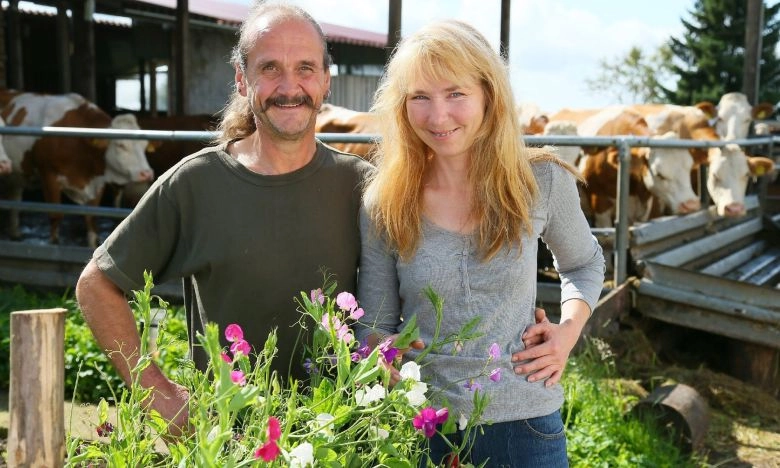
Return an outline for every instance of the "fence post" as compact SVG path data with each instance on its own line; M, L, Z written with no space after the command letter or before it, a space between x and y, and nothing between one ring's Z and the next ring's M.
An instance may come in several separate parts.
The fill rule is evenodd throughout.
M66 309L61 308L11 312L9 415L10 419L7 458L8 466L12 468L33 466L60 467L64 465L65 447L64 410L64 342Z

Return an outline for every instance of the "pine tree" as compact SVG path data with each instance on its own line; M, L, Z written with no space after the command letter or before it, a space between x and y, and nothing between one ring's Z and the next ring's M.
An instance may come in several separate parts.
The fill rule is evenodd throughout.
M668 42L674 56L673 73L679 76L676 90L665 89L667 99L672 102L685 105L703 101L717 102L724 93L742 90L743 70L745 50L745 33L747 6L745 0L696 0L689 20L681 19L686 31L681 39L673 37ZM780 99L780 61L776 55L775 50L780 40L780 21L777 17L780 10L780 2L768 7L764 1L764 25L762 39L759 96L759 101L776 102Z

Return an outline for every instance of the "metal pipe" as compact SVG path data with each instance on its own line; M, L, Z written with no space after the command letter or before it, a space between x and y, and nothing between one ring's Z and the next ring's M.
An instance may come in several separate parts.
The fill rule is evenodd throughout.
M630 143L622 140L618 146L619 154L618 180L616 198L615 241L615 247L614 268L613 273L615 286L622 284L625 280L627 275L628 245L628 232L629 228L628 217L628 203L629 183L631 160Z

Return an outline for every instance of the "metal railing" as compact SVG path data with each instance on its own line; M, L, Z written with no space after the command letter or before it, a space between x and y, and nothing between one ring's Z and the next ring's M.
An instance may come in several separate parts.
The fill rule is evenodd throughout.
M630 148L636 147L703 148L722 147L728 144L734 143L744 147L766 145L771 156L774 143L780 141L780 137L768 136L730 141L699 141L676 139L661 140L649 137L621 136L595 137L563 136L525 136L524 140L528 146L544 145L565 146L594 146L598 147L617 146L619 153L618 186L616 190L616 216L614 228L592 228L592 232L598 237L614 237L614 260L613 279L616 286L623 283L627 279L629 241L628 204L630 158ZM213 141L218 134L214 132L202 131L177 131L100 129L53 127L18 127L6 126L0 128L0 134L8 135L83 137L125 139L137 139L179 141ZM56 212L81 215L87 214L122 218L132 210L115 208L63 205L32 202L21 202L0 200L0 209L11 209L23 211ZM322 142L355 142L362 143L380 140L380 135L371 134L320 133L316 135Z

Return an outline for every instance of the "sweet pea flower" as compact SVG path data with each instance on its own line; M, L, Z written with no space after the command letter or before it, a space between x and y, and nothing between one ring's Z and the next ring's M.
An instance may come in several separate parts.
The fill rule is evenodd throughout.
M417 407L421 406L426 400L425 392L427 392L427 384L423 382L415 382L412 387L409 391L404 392L404 395L412 406Z
M464 389L465 388L473 392L475 391L482 390L482 385L478 382L473 379L469 379L464 385Z
M254 454L255 458L262 458L264 461L269 462L274 460L278 457L281 452L280 448L275 440L269 440L256 450Z
M498 360L500 357L500 349L498 344L496 343L492 343L489 348L489 355L491 360L494 361Z
M403 364L399 372L402 380L409 379L419 382L421 378L420 369L419 365L415 361L410 361Z
M371 349L368 345L366 341L362 341L360 346L357 351L351 354L351 360L354 362L358 362L363 359L367 358L371 354Z
M244 373L242 371L238 370L233 370L231 373L231 380L236 384L240 386L242 386L246 385L246 377Z
M490 380L494 382L499 382L501 378L501 368L496 368L492 370L489 376Z
M324 328L327 330L336 332L337 338L345 342L346 343L350 343L354 338L351 331L348 326L340 321L338 317L332 316L325 314L322 318L321 322Z
M447 408L441 408L439 411L435 410L431 407L426 407L419 412L413 419L413 426L417 429L422 431L426 438L430 438L435 434L437 425L442 424L448 419L448 412Z
M468 419L465 415L461 413L458 420L458 429L462 431L465 430L468 424Z
M247 341L243 340L244 339L239 339L231 345L230 350L235 356L237 353L241 353L246 356L250 356L249 355L251 351L251 348Z
M386 362L390 363L393 362L399 351L398 348L393 347L391 338L386 340L379 344L378 347L384 358Z
M106 421L105 422L98 426L96 428L97 435L100 437L106 437L114 431L114 427L111 422Z
M349 314L349 318L356 320L360 319L364 314L364 310L363 309L358 307Z
M314 420L309 423L312 428L316 431L327 435L332 433L332 424L335 418L334 416L328 413L318 413Z
M313 447L311 443L305 442L300 444L290 451L289 457L290 468L304 468L313 464L314 460Z
M232 359L224 352L222 352L221 355L222 360L227 363L232 363Z
M369 429L369 433L372 437L383 440L388 438L390 436L389 431L380 427L374 426L370 426Z
M318 303L323 306L325 299L325 297L321 288L317 288L319 289L312 290L310 293L310 298L312 303Z
M354 296L350 293L345 291L338 294L336 298L336 303L341 310L353 312L358 306L357 301Z
M270 416L268 420L267 432L267 436L269 440L274 440L274 441L279 439L281 435L280 423L278 419L274 416Z
M224 331L225 337L229 342L234 342L238 341L243 340L243 330L239 325L235 324L229 324Z
M386 391L383 385L379 384L375 384L373 387L367 388L360 388L355 391L355 398L357 406L369 406L371 403L382 400L386 395Z

